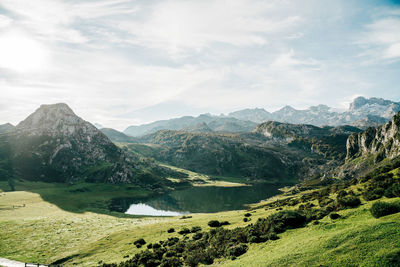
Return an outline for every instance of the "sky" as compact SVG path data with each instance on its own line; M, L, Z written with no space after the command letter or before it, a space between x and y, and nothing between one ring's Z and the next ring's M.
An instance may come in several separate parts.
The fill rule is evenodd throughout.
M205 113L220 114L246 108L264 108L269 111L274 111L288 104L300 110L313 105L323 104L338 108L346 108L355 96L378 97L400 101L400 1L342 0L181 0L86 0L0 0L0 124L8 122L17 124L41 105L62 102L66 103L81 117L91 122L122 130L129 126L175 117Z

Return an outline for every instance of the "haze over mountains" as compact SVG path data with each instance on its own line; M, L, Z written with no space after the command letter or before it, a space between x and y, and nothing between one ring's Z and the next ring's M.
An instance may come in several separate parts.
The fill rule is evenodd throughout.
M271 113L261 108L239 110L225 115L219 115L203 114L197 117L187 116L168 120L164 120L138 126L131 126L126 129L124 133L131 136L138 136L153 133L159 130L185 130L193 132L203 132L207 131L222 132L247 132L253 130L257 124L267 121L274 121L297 124L309 124L317 126L328 126L351 125L361 128L380 125L390 120L400 109L400 102L396 102L379 98L370 98L358 97L350 104L348 109L342 112L335 111L334 109L324 105L313 106L304 110L299 110L286 106L279 110Z

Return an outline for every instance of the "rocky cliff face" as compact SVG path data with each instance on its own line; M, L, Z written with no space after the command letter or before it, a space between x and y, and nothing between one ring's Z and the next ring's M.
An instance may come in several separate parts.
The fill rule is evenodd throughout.
M65 104L55 104L53 105L43 105L13 129L9 134L9 139L12 149L12 160L18 176L26 179L64 182L79 180L85 177L99 182L122 183L130 183L135 182L134 175L135 163L133 159L116 146L101 132L95 126L75 115L73 111Z
M375 155L375 161L380 161L385 158L393 158L400 155L400 112L393 116L392 120L383 125L379 127L372 127L361 133L351 135L348 139L346 145L347 151L347 155L346 159L349 160L362 156L366 155L371 154Z

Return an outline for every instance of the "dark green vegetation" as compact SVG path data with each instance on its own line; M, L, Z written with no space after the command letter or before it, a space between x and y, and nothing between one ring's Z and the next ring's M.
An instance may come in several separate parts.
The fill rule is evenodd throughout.
M175 266L182 266L184 264L190 266L196 266L199 264L212 264L216 258L229 257L233 259L245 253L248 248L247 243L258 243L278 239L277 234L289 229L300 227L304 225L307 217L295 211L282 211L266 218L258 220L254 225L249 225L245 227L228 230L220 227L226 224L215 221L210 221L208 226L220 228L210 230L206 232L196 232L191 239L185 238L181 240L178 238L171 238L167 240L159 242L159 246L152 245L150 250L146 250L136 255L125 263L121 263L119 266L171 266L171 262ZM187 229L182 229L179 234L186 235L194 232ZM117 266L113 264L105 264L102 266Z
M372 205L371 210L370 210L372 215L376 218L400 212L400 202L396 203L389 203L381 202L377 202Z
M351 126L331 127L319 127L308 125L295 125L272 122L267 122L258 126L253 133L238 133L234 134L189 132L165 130L137 138L138 143L126 145L129 151L148 157L152 157L158 161L204 174L246 178L250 181L259 180L265 180L277 182L294 182L311 177L318 177L331 170L343 163L346 155L346 141L349 134L360 131L359 129Z
M285 208L265 218L259 218L256 222L243 227L228 229L221 228L221 222L214 220L209 221L208 226L213 229L202 232L198 231L190 238L186 236L192 233L189 229L183 229L179 232L186 237L160 241L158 245L135 254L130 260L116 264L106 264L102 266L196 266L200 264L212 264L217 258L226 258L235 259L248 251L248 244L255 243L262 243L279 239L278 235L289 229L303 227L310 223L315 224L328 215L331 220L340 220L341 218L337 211L356 208L362 204L360 197L364 198L367 193L373 191L376 186L384 191L400 185L400 177L392 175L395 169L385 168L379 168L368 174L359 178L355 178L350 181L338 181L327 186L318 186L313 190L268 203L262 207L269 209L278 209ZM399 202L395 203L377 202L371 206L371 214L376 218L395 213L400 212ZM386 266L396 266L400 259L400 254L396 254L385 256ZM303 187L299 187L300 191L309 189L310 185L304 185ZM397 166L391 163L386 166ZM249 217L250 212L243 215ZM382 194L376 198L382 198ZM393 194L388 197L395 197ZM334 200L331 195L335 196Z
M136 138L127 135L114 129L110 128L101 128L100 131L113 141L116 142L128 142L128 143L137 141L136 140Z
M276 181L295 181L295 177L300 165L296 152L288 149L263 144L263 137L249 134L250 137L240 135L226 134L194 133L170 131L161 131L141 138L140 142L154 144L153 146L145 146L141 144L130 144L127 146L130 151L142 153L147 156L154 157L156 160L193 171L205 174L238 177L246 177L250 179L273 179Z

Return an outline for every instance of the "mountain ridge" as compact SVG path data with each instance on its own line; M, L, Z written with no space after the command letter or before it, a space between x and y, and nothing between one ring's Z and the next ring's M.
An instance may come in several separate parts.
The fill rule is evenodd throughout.
M34 181L59 182L72 183L82 181L91 182L135 184L150 188L157 183L161 187L163 183L160 179L164 174L165 168L157 165L151 161L125 151L118 147L104 134L93 125L76 115L69 106L63 103L48 105L42 105L12 130L1 136L0 149L0 180L14 177Z
M181 130L193 128L198 124L204 122L210 127L210 131L231 132L241 132L254 130L257 124L267 121L273 121L296 124L309 124L317 126L328 126L351 125L365 129L371 126L376 126L390 120L394 114L400 111L400 102L396 102L379 98L374 98L356 97L346 110L341 112L325 105L312 106L307 109L301 110L296 109L288 105L278 110L271 113L262 108L246 109L236 111L223 115L202 114L197 117L187 116L154 122L137 126L129 126L124 132L126 135L137 136L153 133L159 130Z

